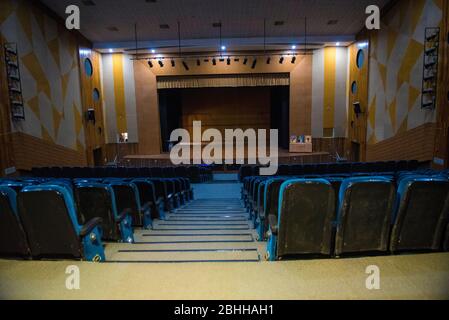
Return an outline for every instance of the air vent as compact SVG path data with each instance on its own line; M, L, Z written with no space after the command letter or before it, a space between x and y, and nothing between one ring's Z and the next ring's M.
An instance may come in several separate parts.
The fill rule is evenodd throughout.
M338 24L338 20L329 20L327 24L330 25L334 25Z
M170 29L170 26L167 24L160 24L159 28L160 26L160 29Z
M96 4L91 0L82 0L83 5L88 6L95 6Z
M276 26L282 26L286 23L283 21L275 21L274 24Z

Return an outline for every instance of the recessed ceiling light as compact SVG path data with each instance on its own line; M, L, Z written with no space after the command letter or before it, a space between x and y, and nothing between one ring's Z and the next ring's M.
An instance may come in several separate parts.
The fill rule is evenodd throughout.
M336 25L338 22L339 21L335 19L333 20L329 20L327 24L330 25Z
M211 25L215 28L218 28L222 26L221 22L216 22Z
M167 24L160 24L159 28L160 26L160 29L168 29L171 27Z
M285 22L280 20L281 21L275 21L274 24L276 26L283 26Z
M107 31L108 30L112 32L118 32L119 30L117 27L113 26L109 27L107 27Z

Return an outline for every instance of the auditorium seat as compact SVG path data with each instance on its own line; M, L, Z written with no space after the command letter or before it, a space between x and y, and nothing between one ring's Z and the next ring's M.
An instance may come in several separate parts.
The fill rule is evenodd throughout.
M359 177L345 179L341 184L339 196L339 207L336 221L337 227L335 249L336 256L347 253L372 252L385 252L388 248L388 241L395 197L395 189L394 185L390 179L383 177Z
M187 178L188 174L187 168L184 166L178 166L174 168L175 172L175 176L178 177Z
M123 181L116 181L108 183L113 188L114 194L117 212L123 212L127 211L131 217L131 222L133 227L138 227L151 228L152 222L151 215L144 216L140 206L139 195L139 191L136 185L132 183Z
M95 217L100 217L102 220L101 226L103 230L103 239L113 241L121 241L130 243L134 242L132 225L131 210L130 208L126 208L122 211L118 211L113 188L109 184L88 182L89 183L78 183L75 187L75 192L77 203L79 210L79 215L80 219L91 219Z
M21 181L16 181L10 180L12 181L6 181L6 180L0 182L0 186L8 187L12 189L17 193L21 191L24 187L29 186L34 184L38 184L38 182L34 183L30 182L32 181L27 182Z
M291 174L290 167L289 165L279 165L278 168L277 175L282 176L287 176Z
M282 183L288 179L286 178L276 177L278 178L271 178L266 181L266 183L263 200L263 209L259 213L257 224L257 232L259 241L264 241L266 238L266 232L268 229L268 221L267 217L270 215L278 216L277 212L278 210L279 190Z
M29 257L31 254L26 235L17 212L17 195L16 191L9 187L5 186L0 186L0 255L10 257Z
M73 198L70 192L64 187L56 185L38 185L25 187L18 195L18 212L30 245L31 253L34 258L69 258L86 260L91 261L104 261L105 257L103 247L101 240L101 219L96 217L83 224L78 222L76 209Z
M436 251L441 250L441 245L449 217L449 181L444 178L438 178L414 176L405 176L399 183L397 194L397 211L395 215L391 238L390 251L395 252L417 250L431 250Z
M138 193L141 209L144 214L144 218L150 214L150 219L147 218L148 222L145 223L145 227L147 228L151 227L151 219L158 219L165 220L165 212L164 207L163 198L157 197L155 184L150 180L145 178L133 179L132 182L138 189Z
M329 256L331 252L332 219L335 209L334 190L329 182L323 179L295 179L285 181L281 186L279 193L279 208L278 217L272 214L268 216L270 229L270 235L267 246L268 259L272 261L290 255L325 255Z
M197 166L190 166L187 168L188 172L188 178L194 183L199 183L203 181L201 181L201 177L200 168Z
M164 206L163 205L164 212L171 212L173 209L173 202L170 196L170 198L169 199L167 188L167 183L169 182L162 178L150 178L152 179L147 179L152 182L155 188L156 199L162 199Z

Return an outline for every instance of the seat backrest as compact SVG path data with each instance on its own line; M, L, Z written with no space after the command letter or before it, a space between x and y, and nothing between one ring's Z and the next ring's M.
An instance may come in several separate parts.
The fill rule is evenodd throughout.
M30 251L25 232L17 212L17 205L16 192L11 188L4 186L0 186L0 255L15 256L26 256L30 254Z
M153 183L156 197L156 199L160 198L165 199L168 197L167 186L167 182L163 179L158 179L152 178L147 180L151 181Z
M69 191L62 186L54 185L39 185L37 186L28 186L21 191L18 196L18 209L19 215L28 238L31 251L33 257L60 257L83 258L83 253L79 232L81 228L78 222L73 199Z
M336 254L364 252L385 251L388 249L388 241L389 235L395 196L395 187L391 180L387 178L374 176L372 177L362 177L345 179L340 187L339 200L339 206L337 217Z
M279 191L281 186L283 182L287 181L287 178L273 178L268 180L265 190L264 197L264 208L263 212L265 217L271 214L277 217L278 215L278 211ZM267 224L267 219L266 222Z
M399 183L397 197L397 210L394 219L390 248L392 252L411 250L441 250L441 244L448 221L449 217L449 181L444 178L439 178L412 176L405 176Z
M126 210L130 210L130 214L132 219L132 226L142 226L142 220L141 213L139 209L140 205L138 202L138 192L137 186L127 183L114 182L109 184L112 188L114 192L116 207L118 214Z
M110 192L111 187L105 184L95 183L78 183L75 187L75 194L77 205L83 220L87 221L93 218L98 217L102 218L103 239L107 240L118 241L120 238L119 228L115 220L116 213L115 202L112 196L114 195Z
M279 230L277 248L277 256L300 254L317 254L330 255L332 228L332 218L335 207L334 191L330 183L323 179L295 179L285 181L281 186L279 194L279 215L278 220Z

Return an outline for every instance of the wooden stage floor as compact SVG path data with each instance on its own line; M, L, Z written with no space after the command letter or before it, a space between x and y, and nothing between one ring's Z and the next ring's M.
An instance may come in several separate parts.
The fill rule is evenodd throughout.
M333 162L335 161L331 155L327 152L299 153L291 153L287 150L279 149L278 156L278 164L292 164L315 163L322 163ZM172 165L170 158L170 153L163 153L155 155L129 155L124 157L123 159L125 165L135 166L139 167L152 166L165 166ZM239 159L233 158L233 164L248 164L248 158L246 155L243 159Z

